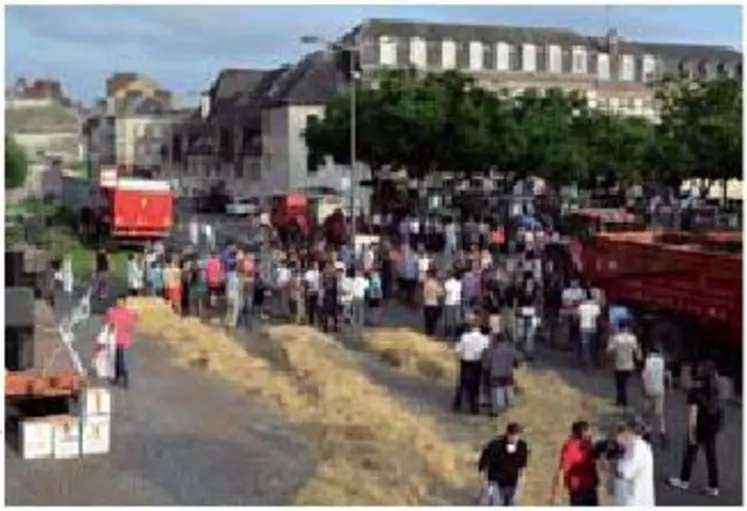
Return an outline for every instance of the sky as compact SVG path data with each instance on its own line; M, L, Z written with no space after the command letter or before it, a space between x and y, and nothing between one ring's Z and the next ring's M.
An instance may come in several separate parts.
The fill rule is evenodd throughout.
M267 68L293 62L314 48L300 44L301 36L312 35L332 39L342 35L367 18L413 19L422 21L557 27L569 28L588 35L600 35L605 32L607 19L625 38L644 41L723 45L741 48L741 8L737 5L638 6L618 5L605 10L603 6L520 6L462 5L450 5L208 6L63 6L57 5L7 6L5 18L6 50L6 85L21 77L59 79L70 97L89 103L105 95L105 79L115 71L141 72L177 94L184 103L194 104L199 91L207 89L220 71L226 68Z

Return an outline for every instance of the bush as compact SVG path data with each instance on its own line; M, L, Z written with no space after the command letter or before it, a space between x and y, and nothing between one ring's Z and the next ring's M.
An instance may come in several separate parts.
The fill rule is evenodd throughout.
M28 172L28 160L25 151L11 138L6 138L5 143L5 186L6 190L11 189L21 188L25 183Z

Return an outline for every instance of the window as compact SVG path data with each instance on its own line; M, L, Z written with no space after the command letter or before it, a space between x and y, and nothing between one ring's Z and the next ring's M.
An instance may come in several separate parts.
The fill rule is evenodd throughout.
M452 40L443 40L442 43L442 68L446 70L456 69L456 43Z
M653 82L656 78L656 65L655 56L646 54L642 58L642 78L644 82Z
M527 72L536 72L536 48L534 44L524 44L522 47L522 71Z
M599 80L605 80L605 81L610 79L610 66L609 55L605 53L599 53L597 59L597 76Z
M379 48L380 52L379 59L379 64L383 66L389 66L393 67L397 65L397 44L393 37L387 36L381 36L379 39Z
M585 48L581 46L575 46L572 50L572 73L577 74L584 74L588 73L587 56L587 52Z
M427 66L426 55L426 44L425 40L419 37L414 37L410 39L410 64L418 68L424 68Z
M510 71L510 48L508 43L502 42L496 43L496 70L501 71Z
M483 63L484 57L483 44L478 41L471 41L469 45L469 69L473 71L478 71L483 69Z
M562 48L558 45L551 45L548 47L547 62L547 71L550 73L556 73L558 74L562 73Z
M620 81L634 81L635 75L635 59L633 55L622 55L621 58Z

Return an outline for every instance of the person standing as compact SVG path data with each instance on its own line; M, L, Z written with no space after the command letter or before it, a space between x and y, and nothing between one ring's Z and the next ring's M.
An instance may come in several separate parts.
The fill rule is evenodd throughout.
M570 437L563 445L561 450L557 473L553 483L551 501L556 504L559 502L559 491L561 484L564 484L569 497L570 506L594 507L599 505L598 496L599 477L596 464L596 457L590 434L589 424L585 421L577 421L572 424Z
M456 276L455 271L449 271L447 280L444 285L444 332L447 339L456 340L457 336L457 329L461 323L462 309L462 284Z
M427 271L423 285L423 299L424 325L425 335L432 336L435 334L440 314L440 299L443 294L443 288L436 275L434 270Z
M139 256L135 253L128 254L127 273L128 291L130 296L139 296L142 294L144 285L144 271Z
M615 462L613 505L633 507L655 507L654 458L650 444L643 439L637 430L637 425L626 423L617 427L616 443L623 448L622 457Z
M369 283L360 268L356 268L352 273L352 281L350 282L351 292L350 308L351 310L351 330L355 339L361 339L365 322L366 297Z
M112 383L126 389L129 387L130 380L129 375L129 353L133 343L133 332L138 319L137 313L126 306L126 297L120 296L117 300L115 306L111 308L107 311L106 318L107 323L114 333L115 341L115 375Z
M478 463L478 470L484 479L485 487L483 495L482 504L488 505L513 506L517 495L524 483L525 473L529 458L529 449L527 444L521 437L521 428L519 424L513 422L508 424L504 434L490 441L482 450Z
M97 292L100 300L106 300L109 293L109 286L108 286L110 267L110 258L108 253L105 248L101 248L96 253L94 264L95 264L95 277Z
M471 313L467 319L469 327L461 336L455 347L460 363L459 377L453 408L454 412L460 412L463 397L467 399L471 414L479 415L479 394L482 370L482 359L484 351L488 348L489 340L487 336L481 332L480 325L476 317Z
M177 257L172 255L168 264L164 271L164 280L166 297L172 308L177 314L181 314L181 307L182 303L181 296L181 272L178 265Z
M209 305L214 311L218 304L218 297L220 293L220 289L224 282L224 274L220 259L218 256L217 252L213 251L207 261L206 268L206 275L209 293Z
M601 306L588 294L586 299L582 301L578 307L579 329L580 333L579 346L579 360L583 367L590 367L593 363L594 354L597 354L596 341L598 320L601 314Z
M538 296L536 284L531 279L527 279L520 287L517 302L519 315L516 319L521 333L522 341L521 346L527 360L532 360L534 351L534 344L537 321L537 309L536 304Z
M666 364L660 348L658 346L654 346L645 358L642 374L642 379L646 413L649 424L658 429L659 437L662 447L666 447L667 441L664 409L665 405L666 381Z
M403 270L405 297L407 305L414 306L418 279L419 265L418 259L415 253L410 248L406 246L403 261Z
M338 311L339 313L339 288L338 284L339 280L336 268L330 266L324 269L322 279L322 292L321 322L324 332L329 332L329 323L331 319L333 323L333 332L337 332L339 328Z
M689 489L693 466L701 446L705 452L708 482L705 493L710 496L715 497L719 495L719 479L716 447L718 434L723 427L724 413L719 393L718 377L714 364L710 361L706 361L700 367L699 373L687 398L688 412L687 446L680 471L679 477L669 477L668 484L673 487L683 490Z
M241 305L243 301L242 291L237 271L228 271L226 275L225 285L226 305L226 310L225 323L228 328L234 329L237 327Z
M381 321L381 312L383 296L383 286L380 271L375 265L370 272L365 276L368 282L367 291L367 304L371 314L370 323L373 325L378 325Z
M488 376L489 382L492 415L495 416L514 404L515 397L515 388L514 371L518 364L518 356L513 346L503 334L495 334L491 344L485 352L483 358L483 367Z
M641 359L641 354L639 345L636 335L631 331L630 324L626 321L622 322L620 331L611 335L607 348L607 353L612 356L613 360L615 384L616 390L616 406L621 407L624 409L628 407L628 397L627 390L630 377L633 373L636 367L636 361Z
M321 282L321 276L317 262L312 259L309 263L308 267L304 275L306 310L308 320L308 324L313 326L317 322L319 314L319 305Z

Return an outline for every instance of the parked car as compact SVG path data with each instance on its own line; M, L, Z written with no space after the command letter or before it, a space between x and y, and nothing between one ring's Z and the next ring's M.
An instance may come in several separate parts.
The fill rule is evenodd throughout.
M239 198L235 197L228 202L226 206L226 214L233 216L247 216L255 213L257 209L257 205L247 198Z

